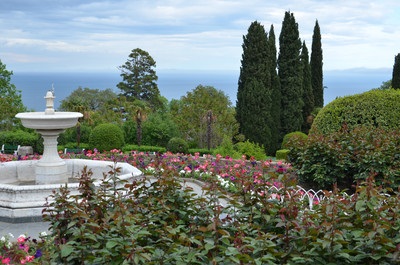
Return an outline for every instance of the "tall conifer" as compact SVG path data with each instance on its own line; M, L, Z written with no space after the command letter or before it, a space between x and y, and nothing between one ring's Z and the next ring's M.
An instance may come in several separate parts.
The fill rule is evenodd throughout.
M400 53L395 56L395 60L393 68L392 79L391 87L396 89L400 89Z
M279 39L279 47L278 65L281 88L281 137L288 133L301 130L303 119L302 110L303 106L303 102L302 98L303 94L302 89L302 66L300 60L300 51L302 44L299 36L298 25L295 20L293 13L285 12L285 14Z
M308 132L311 126L311 122L310 118L311 114L314 109L314 98L311 81L311 69L309 61L309 55L307 47L304 41L303 42L303 43L301 55L301 59L303 71L303 100L304 104L303 109L303 121L302 132L308 134Z
M280 139L279 135L280 129L281 97L280 83L277 71L277 57L276 40L274 31L274 27L272 24L268 35L268 39L270 59L271 60L270 64L271 78L271 100L272 98L271 113L272 122L271 129L271 147L269 151L271 155L275 155L276 150L280 149Z
M243 42L242 46L243 50L238 87L236 107L236 117L239 124L239 132L252 142L262 144L268 149L271 145L271 134L270 125L272 124L271 117L271 91L270 86L271 82L270 71L270 62L267 35L264 28L259 22L255 21L249 27L247 35L243 37Z
M314 96L315 107L323 107L324 103L323 71L323 57L321 45L321 34L319 25L317 20L314 27L312 42L312 49L310 62L311 68L312 87Z

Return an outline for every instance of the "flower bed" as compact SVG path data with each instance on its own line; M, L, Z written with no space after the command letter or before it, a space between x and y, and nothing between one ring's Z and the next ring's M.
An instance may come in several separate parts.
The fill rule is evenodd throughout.
M298 187L296 177L290 165L278 162L266 161L259 162L216 157L185 156L167 153L156 155L132 152L127 154L114 150L108 153L88 152L79 156L86 159L109 160L128 162L156 178L152 183L145 178L126 184L124 189L118 189L105 180L98 190L94 190L89 172L83 172L80 181L80 194L71 196L66 188L55 193L44 214L45 220L51 223L52 233L48 238L49 243L43 248L46 259L63 264L72 264L83 261L87 264L399 264L400 258L400 192L385 190L375 185L372 178L358 186L355 193L351 196L337 190L316 192L304 190ZM183 185L177 176L204 181L203 196L199 197L189 188ZM223 207L219 200L226 200L227 204ZM77 158L70 154L63 158Z

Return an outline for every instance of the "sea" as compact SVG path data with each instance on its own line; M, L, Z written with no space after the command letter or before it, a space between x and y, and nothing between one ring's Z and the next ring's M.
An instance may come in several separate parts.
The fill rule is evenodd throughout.
M11 81L21 93L22 99L24 104L29 110L36 111L43 111L45 107L45 103L44 96L48 90L54 89L56 98L55 101L56 110L61 101L67 97L75 90L80 87L103 90L109 88L118 93L120 93L116 86L122 79L119 72L67 72L63 73L57 72L23 72L13 71ZM201 70L197 71L191 70L157 70L158 80L157 82L161 95L169 100L178 99L195 89L198 85L211 86L224 92L229 98L233 106L236 104L236 98L238 83L239 71L224 71L220 70L212 71ZM336 98L339 97L361 93L381 86L383 82L390 80L392 76L392 69L361 69L333 70L324 72L324 104L327 104Z

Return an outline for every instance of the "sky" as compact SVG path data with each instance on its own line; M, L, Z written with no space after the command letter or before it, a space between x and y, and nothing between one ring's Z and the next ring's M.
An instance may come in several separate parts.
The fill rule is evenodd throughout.
M283 19L286 11L292 12L299 27L300 38L305 41L310 53L313 30L317 19L321 30L324 70L342 70L356 68L393 68L395 54L400 53L400 0L277 0L273 1L261 0L147 0L0 0L0 59L12 72L113 72L126 62L132 49L139 48L148 52L156 62L156 70L212 70L235 71L240 69L243 38L252 22L257 21L264 25L266 32L273 24L278 45L278 40Z

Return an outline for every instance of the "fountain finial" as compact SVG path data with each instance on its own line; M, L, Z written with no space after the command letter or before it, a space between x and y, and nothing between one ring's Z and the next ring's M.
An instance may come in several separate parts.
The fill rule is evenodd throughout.
M53 92L54 90L54 88L53 87L53 91L49 90L44 98L46 99L46 105L45 114L53 114L55 113L54 108L54 99L55 97Z

